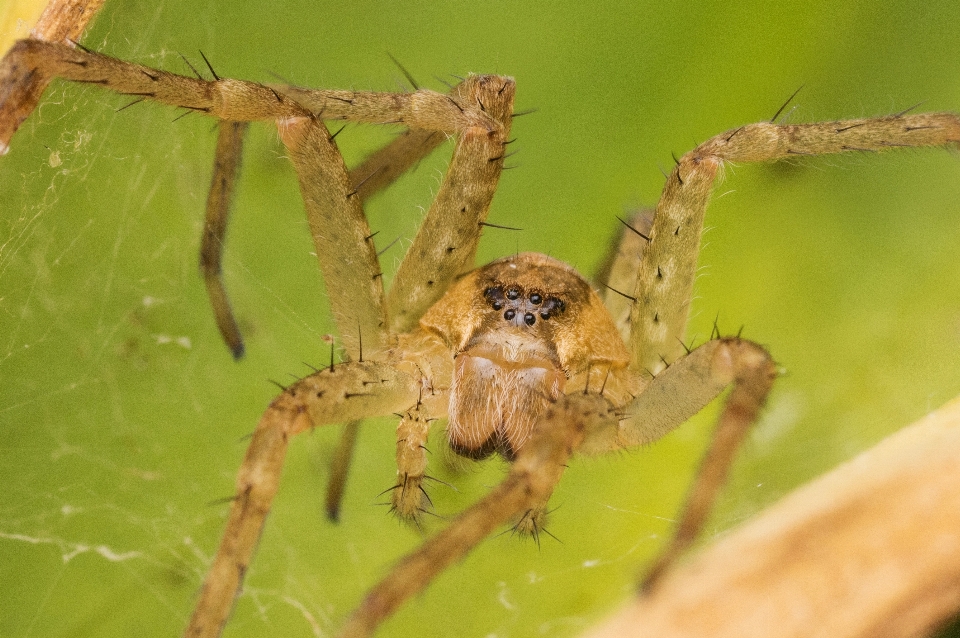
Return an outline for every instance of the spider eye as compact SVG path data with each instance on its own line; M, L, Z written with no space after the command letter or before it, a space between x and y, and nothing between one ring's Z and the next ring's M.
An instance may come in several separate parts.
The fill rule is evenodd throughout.
M504 308L503 291L502 287L496 286L488 287L484 290L484 297L490 302L494 310L498 311Z
M542 319L547 319L557 314L565 312L565 304L563 300L555 297L548 297L544 303L541 314Z
M542 301L542 296L538 293L532 293L529 298L530 302L535 305L540 305Z
M507 290L506 295L509 300L514 300L518 299L520 295L519 291L515 288L511 288Z
M512 309L505 311L504 316L505 321L506 320L512 320L516 315L516 311Z
M524 317L524 319L525 323L529 326L533 326L535 323L536 319L533 313L526 313Z

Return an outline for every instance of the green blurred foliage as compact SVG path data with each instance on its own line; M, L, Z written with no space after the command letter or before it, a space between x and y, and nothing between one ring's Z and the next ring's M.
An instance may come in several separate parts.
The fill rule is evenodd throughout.
M327 359L323 337L331 328L293 173L270 125L253 126L228 246L227 281L247 339L247 358L234 364L216 332L195 263L215 136L212 121L148 103L117 112L129 100L98 89L57 82L0 165L0 636L171 636L180 633L221 530L227 506L208 503L229 494L250 432L280 383ZM111 2L83 42L95 50L189 74L177 51L198 62L201 48L220 75L268 81L273 73L303 85L392 91L405 84L388 51L430 89L454 74L489 71L517 77L517 110L538 109L515 122L518 152L503 179L489 221L525 229L514 233L489 228L479 255L484 261L518 249L544 251L591 272L625 209L655 202L672 157L715 133L770 116L797 87L804 86L785 119L792 122L888 114L922 103L923 110L960 108L960 5L954 2L680 3L354 2ZM786 371L740 460L707 536L734 525L798 484L828 469L956 395L960 387L960 278L958 274L960 175L955 155L938 149L811 159L768 167L730 166L709 212L690 336L702 342L714 323L766 345ZM630 595L636 575L663 541L709 433L707 414L648 449L572 463L554 499L551 534L539 547L506 534L487 541L385 626L381 636L574 635ZM393 422L385 421L364 428L340 526L325 521L321 505L334 429L319 430L294 442L279 496L226 636L329 635L392 563L424 538L392 520L377 495L393 483ZM449 158L448 146L369 208L381 237L410 239ZM449 518L503 476L503 464L492 462L459 476L433 469L459 491L438 485L431 493L441 518ZM392 133L349 126L336 140L354 162ZM390 272L403 250L396 246L383 256Z

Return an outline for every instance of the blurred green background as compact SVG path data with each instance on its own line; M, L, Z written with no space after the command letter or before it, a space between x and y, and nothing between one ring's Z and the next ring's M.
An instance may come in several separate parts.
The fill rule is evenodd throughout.
M281 383L327 358L322 336L332 331L295 180L272 126L253 126L227 249L226 276L247 340L247 359L233 363L215 329L195 263L215 138L212 121L147 103L116 112L130 100L90 87L56 83L0 165L0 636L174 636L180 633L221 532L227 506L208 503L230 494L248 434ZM921 103L924 110L960 109L960 4L953 2L716 2L529 3L501 2L127 2L111 0L84 42L89 48L186 74L179 51L198 63L201 48L220 75L268 81L273 73L303 85L394 91L406 82L386 53L394 55L426 87L443 89L440 79L469 72L503 73L517 78L517 110L538 109L514 123L517 153L493 203L490 222L523 228L522 233L488 229L479 254L483 261L517 250L542 250L591 273L626 208L655 203L672 156L723 130L769 117L801 85L788 122L889 114ZM742 455L707 536L733 526L778 497L950 399L960 391L960 272L958 268L960 175L956 154L939 149L810 159L768 167L730 166L709 212L690 335L702 342L713 323L766 345L786 371ZM637 574L663 542L707 437L710 415L703 415L650 449L573 462L554 498L551 534L539 547L506 534L489 540L386 624L380 636L572 636L630 595ZM330 636L373 583L423 537L391 519L378 494L393 484L393 422L364 428L339 526L326 522L321 505L335 429L319 430L294 441L278 498L226 636ZM372 225L384 237L410 239L449 158L448 145L368 209ZM431 490L438 515L449 518L500 479L505 467L495 460L456 478L438 466L432 471L458 487ZM350 126L337 139L350 162L393 133ZM391 272L403 253L397 245L382 258Z

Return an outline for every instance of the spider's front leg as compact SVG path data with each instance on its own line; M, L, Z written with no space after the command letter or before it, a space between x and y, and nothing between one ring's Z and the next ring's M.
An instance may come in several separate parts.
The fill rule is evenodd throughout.
M30 38L50 42L78 42L104 5L104 0L51 0L46 6L30 33ZM4 73L0 62L0 135L0 156L9 152L9 142L16 125L11 128L3 120L12 115L10 119L17 122L21 121L35 110L49 82L49 78L27 75L15 79L8 84L4 82Z
M630 348L635 370L646 370L655 374L681 354L697 265L705 211L716 181L725 163L748 162L770 162L788 158L852 152L875 152L907 147L958 145L960 141L960 116L952 113L924 113L914 115L900 114L877 118L790 125L765 122L747 125L711 138L677 160L677 165L667 178L637 275L632 297Z
M184 636L213 638L219 635L229 615L261 533L279 484L288 443L292 436L317 426L403 411L418 403L420 380L397 369L396 365L372 361L340 363L304 378L289 387L274 400L258 424L239 472L228 521L220 546L204 582L196 608Z

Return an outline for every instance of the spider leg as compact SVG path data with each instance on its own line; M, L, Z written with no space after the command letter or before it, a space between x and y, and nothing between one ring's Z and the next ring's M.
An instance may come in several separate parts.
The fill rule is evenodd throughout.
M120 60L91 51L76 49L62 44L32 40L19 40L7 53L0 64L0 86L13 86L23 76L34 76L48 80L54 77L103 86L121 94L147 98L171 105L207 114L223 120L236 121L268 120L305 114L305 110L293 100L266 86L253 82L229 79L210 81L183 76ZM8 105L4 96L0 96L1 121L8 123L10 128L0 131L0 139L10 136L30 113L8 113L6 109L14 109L15 105Z
M397 427L397 445L396 450L397 482L392 491L392 510L403 520L417 523L422 515L427 498L423 486L427 464L426 445L430 424L426 413L419 403L405 413Z
M470 76L462 83L453 89L455 95L449 95L423 89L410 93L385 93L366 91L319 89L308 89L287 85L275 85L273 89L293 99L304 108L326 120L347 120L352 122L376 124L400 124L411 129L437 131L453 136L476 125L491 130L498 128L494 119L474 102L476 95L475 78L494 78L498 76ZM512 100L512 90L508 97ZM514 84L509 80L510 88Z
M569 459L586 435L594 430L615 427L618 418L607 400L596 394L577 394L562 397L546 410L531 437L521 450L504 481L477 503L463 512L446 528L404 559L377 585L373 588L347 622L340 634L341 638L358 638L369 635L405 601L424 589L436 576L461 558L498 527L532 510L540 508L549 498Z
M339 364L306 377L291 386L275 399L259 422L239 472L227 525L217 553L203 585L197 605L184 635L192 637L213 637L219 635L240 589L279 483L289 439L294 435L316 426L403 411L418 400L419 380L396 370L391 364L365 361Z
M606 255L592 281L600 287L599 294L625 342L630 339L630 314L635 300L632 294L641 260L649 242L649 236L654 213L653 209L641 209L626 218L619 218L620 224L616 241L611 242Z
M446 109L455 109L453 123L460 125L455 132L458 136L454 153L445 178L415 238L397 272L387 299L388 314L393 332L405 332L413 328L425 311L441 297L457 275L472 268L482 228L502 170L506 143L511 125L515 84L511 78L488 75L471 75L448 95Z
M361 201L365 201L377 192L386 188L404 173L409 170L446 140L446 135L438 131L407 129L392 141L370 155L360 164L350 170L350 179L354 191Z
M340 437L334 450L329 466L330 476L325 497L324 507L328 520L335 523L339 522L341 505L345 490L348 473L359 432L361 421L350 421L343 426Z
M242 358L244 351L242 336L232 311L222 276L222 256L231 202L240 167L243 138L248 126L247 122L232 122L221 120L218 127L218 136L211 185L207 200L205 224L201 242L200 257L200 269L205 282L216 322L222 337L236 359Z
M318 113L326 120L338 119L378 124L402 124L411 128L442 131L451 135L470 127L491 122L491 118L476 108L464 109L451 100L450 96L427 90L400 94L342 90L309 90L281 86L273 87L254 82L227 78L210 81L176 74L57 43L34 40L19 40L7 53L0 64L0 87L16 87L24 77L48 79L58 77L79 82L97 84L121 94L143 97L231 121L263 121ZM21 105L8 102L6 94L0 97L0 119L6 126L0 133L0 141L9 140L28 114Z
M340 152L322 121L311 115L278 120L278 130L298 175L302 195L317 255L326 285L332 313L346 351L352 359L359 360L387 345L387 330L381 273L369 226L360 201L354 192Z
M658 205L648 247L643 256L631 296L636 299L631 312L631 333L629 343L635 371L647 370L656 374L683 352L682 346L695 276L704 214L715 181L725 162L766 162L791 157L858 151L881 151L900 147L943 146L960 142L960 117L950 113L930 113L914 115L901 114L878 118L795 125L780 125L769 122L747 125L712 138L680 158L668 178Z
M724 483L735 454L746 433L755 421L777 375L777 369L769 354L759 345L737 338L722 338L710 341L677 360L655 377L637 398L624 409L626 417L614 426L595 431L580 448L582 454L597 454L620 448L634 447L655 441L688 420L728 387L730 391L716 425L710 445L688 494L687 501L681 512L673 538L659 556L643 581L643 589L651 589L663 573L693 542L703 526Z
M90 26L104 4L104 0L51 0L46 6L30 34L30 38L42 41L72 43L78 42L89 25ZM0 125L0 156L7 153L11 138L19 124L35 110L50 79L36 74L22 74L10 84L4 84L3 93L0 97L1 109L6 117ZM0 64L0 78L8 77Z

